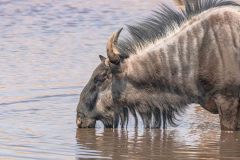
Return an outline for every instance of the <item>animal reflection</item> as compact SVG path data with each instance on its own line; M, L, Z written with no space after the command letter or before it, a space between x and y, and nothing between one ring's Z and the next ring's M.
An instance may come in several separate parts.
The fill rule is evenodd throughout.
M179 132L175 130L143 130L141 131L136 129L131 131L123 130L103 129L105 130L100 131L93 129L76 129L76 138L78 146L80 146L79 151L83 148L87 148L89 150L98 151L98 157L101 157L113 159L146 159L144 158L153 159L157 159L161 158L166 159L196 159L219 158L233 158L240 157L240 152L238 151L240 147L240 133L236 132L222 132L219 137L219 132L215 131L208 131L204 133L199 134L196 140L189 142L192 135L188 133L189 137L185 137L185 135L179 136ZM79 160L85 157L83 155L78 155Z

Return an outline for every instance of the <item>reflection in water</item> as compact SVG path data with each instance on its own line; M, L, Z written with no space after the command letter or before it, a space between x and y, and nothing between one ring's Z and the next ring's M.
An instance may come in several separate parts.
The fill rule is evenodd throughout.
M240 143L240 132L234 132L230 133L222 132L220 137L215 135L219 133L215 131L209 131L203 134L199 133L200 138L191 144L186 143L189 140L179 136L178 130L145 130L141 131L136 129L130 130L105 129L101 130L87 129L76 129L76 138L79 149L78 151L81 153L82 148L92 151L98 151L96 157L91 155L91 153L84 155L85 156L92 158L100 157L108 159L142 159L157 159L161 158L166 159L206 159L213 158L211 159L226 158L235 158L240 157L240 151L239 153ZM75 155L80 159L83 157L83 155ZM191 136L191 132L187 134Z
M240 158L240 132L229 132L231 133L226 132L222 132L221 134L220 147L220 157L231 158L232 158L232 157L236 159L236 157Z
M77 140L79 145L83 145L89 149L93 150L97 150L101 152L101 157L106 157L114 159L125 159L126 157L129 159L137 159L146 157L150 158L159 157L162 153L165 157L169 157L164 153L168 153L170 156L174 156L174 148L179 144L174 144L172 133L159 130L151 130L153 131L148 130L144 131L134 130L130 131L124 130L118 130L106 129L102 131L97 131L90 129L86 130L78 129L76 135Z

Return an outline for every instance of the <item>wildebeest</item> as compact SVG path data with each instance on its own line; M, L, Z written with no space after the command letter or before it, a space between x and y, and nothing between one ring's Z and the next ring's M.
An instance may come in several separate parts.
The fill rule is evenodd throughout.
M150 127L157 128L161 127L165 128L167 124L175 125L176 115L182 113L188 104L197 103L213 113L219 113L221 130L237 130L240 125L240 106L239 102L240 80L240 18L239 5L233 1L213 0L199 0L194 3L186 2L184 11L177 11L167 6L163 5L161 9L155 11L152 17L135 25L128 25L128 29L130 36L118 40L121 32L122 28L117 32L112 34L107 43L107 58L100 56L101 62L99 66L94 71L90 80L83 90L80 96L80 101L77 108L77 123L78 127L95 127L96 120L101 120L106 127L117 127L120 119L122 127L126 124L130 112L135 118L137 124L137 113L141 117L146 128Z

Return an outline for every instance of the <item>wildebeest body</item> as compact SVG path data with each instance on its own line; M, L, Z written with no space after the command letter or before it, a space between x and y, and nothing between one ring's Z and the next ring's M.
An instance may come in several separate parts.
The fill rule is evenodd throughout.
M121 31L112 35L108 43L107 48L108 58L101 57L102 62L101 66L106 68L93 75L92 79L104 73L107 73L103 81L96 86L97 94L94 105L95 119L102 120L105 126L117 126L118 118L124 119L127 113L126 109L133 113L138 112L143 120L145 127L165 127L167 122L170 124L174 124L175 115L182 112L187 105L193 103L197 103L214 113L219 113L220 117L221 129L226 130L237 130L238 121L240 118L240 107L239 103L240 71L240 14L237 7L217 7L215 6L233 5L237 5L231 2L225 3L215 0L216 4L212 4L208 1L203 3L214 7L194 16L190 17L187 21L177 13L174 14L181 18L175 20L170 31L165 30L161 31L156 30L158 26L144 24L146 27L130 27L129 30L133 37L133 41L138 41L135 44L128 40L117 42L118 37ZM88 109L83 106L87 103L80 100L77 112L85 115L83 117L79 116L82 121L86 117L94 119ZM194 7L188 6L186 10L200 8L203 1L199 1ZM160 26L164 25L164 21L170 21L163 18ZM84 95L80 99L87 99ZM78 123L80 127L83 127L82 123ZM91 85L87 85L86 88L91 88ZM124 109L126 114L121 115Z
M168 90L168 92L177 93L178 96L187 96L187 98L179 98L180 101L184 100L185 103L197 103L207 107L206 103L209 98L215 101L218 96L223 97L239 98L240 68L240 14L234 10L228 8L224 9L218 9L205 14L204 18L199 17L190 21L191 25L185 27L179 32L155 44L147 50L129 57L126 61L128 68L128 79L141 89L142 88L150 88L151 93L160 91L156 95L162 94L163 89ZM140 91L138 99L142 99L139 97L144 97L147 99L153 99L154 95L143 95ZM176 96L169 99L168 104L174 104L173 100L176 100ZM239 107L236 107L234 113L238 113ZM167 101L167 97L161 96L165 98L161 101ZM226 107L228 111L230 106ZM231 112L232 118L234 116ZM130 97L125 99L131 99ZM176 103L181 104L181 102Z

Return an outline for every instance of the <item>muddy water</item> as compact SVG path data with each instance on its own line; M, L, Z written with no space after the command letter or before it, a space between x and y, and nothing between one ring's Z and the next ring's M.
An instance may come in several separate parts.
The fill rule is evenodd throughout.
M0 110L0 159L81 159L85 158L102 159L160 159L210 159L228 158L237 159L240 155L240 133L235 132L231 133L220 132L219 127L218 117L196 107L191 106L185 115L180 118L179 127L165 130L153 130L135 129L131 121L127 130L103 129L99 122L96 129L76 129L75 122L75 111L81 90L89 78L92 71L99 62L98 54L105 54L105 44L110 33L130 22L136 21L136 17L142 17L148 15L150 10L157 7L159 0L146 1L142 0L101 1L93 0L89 1L77 0L60 1L56 0L27 0L23 1L7 0L0 0L0 7Z

